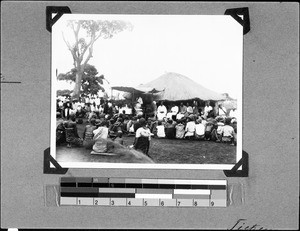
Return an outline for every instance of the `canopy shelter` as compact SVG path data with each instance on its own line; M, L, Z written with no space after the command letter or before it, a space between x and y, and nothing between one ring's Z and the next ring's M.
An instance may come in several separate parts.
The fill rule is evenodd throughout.
M155 95L158 100L178 101L194 99L199 99L204 101L209 100L217 101L220 100L224 100L225 96L206 88L183 75L177 73L169 72L146 84L140 85L139 88L145 88L154 89L158 91Z
M123 91L125 92L141 94L150 93L156 93L161 92L159 91L154 88L141 86L137 87L133 88L135 87L127 87L119 86L115 86L111 88L114 90Z
M134 100L135 98L135 97L147 94L151 94L152 95L156 93L159 93L160 91L155 89L155 88L141 86L137 87L129 87L119 86L115 86L110 89L114 90L121 91L128 93L124 95L125 98Z

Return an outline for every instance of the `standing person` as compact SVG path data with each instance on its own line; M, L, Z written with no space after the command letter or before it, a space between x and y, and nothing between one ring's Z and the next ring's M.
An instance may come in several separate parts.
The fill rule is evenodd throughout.
M165 116L166 118L167 110L167 109L164 105L162 100L160 103L160 105L157 110L158 111L157 118L159 121L162 121Z
M205 103L204 112L204 118L207 118L209 114L213 109L210 104L210 101L208 101Z
M199 111L198 102L195 100L193 103L193 114L197 116L199 115Z
M229 114L230 117L233 118L237 118L237 110L238 109L235 108L231 109L231 110Z
M93 146L93 151L90 153L92 154L96 154L103 153L107 152L107 147L108 129L108 123L109 122L105 121L101 123L98 128L93 131L94 136L93 139L95 142L95 144Z
M71 113L72 111L72 106L70 102L71 101L67 101L64 105L63 114L65 119L69 120L70 119L70 115L73 113Z
M108 110L109 106L108 107L108 102L109 101L105 100L103 108L103 112L104 114L108 114Z
M227 111L225 107L224 107L222 103L221 102L218 106L218 115L222 117L226 117Z
M150 142L151 138L151 134L150 129L145 125L147 124L145 119L143 118L142 117L139 121L139 122L141 125L141 126L136 132L135 140L133 145L136 150L140 150L141 151L148 156L150 155L148 154L149 150Z
M152 110L154 115L154 119L158 118L157 117L157 108L156 101L153 101L151 107L152 105Z

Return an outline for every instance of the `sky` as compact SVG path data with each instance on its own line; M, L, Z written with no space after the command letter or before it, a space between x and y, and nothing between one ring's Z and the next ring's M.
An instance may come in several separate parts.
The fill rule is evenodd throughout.
M230 16L226 15L92 15L64 14L52 28L52 68L53 78L55 78L55 69L60 73L67 73L73 66L73 59L63 39L62 33L71 44L73 37L71 31L66 25L66 21L70 19L113 20L122 20L130 22L133 26L133 31L124 31L109 39L100 39L95 42L93 56L88 63L97 67L99 74L103 74L112 86L136 86L147 83L168 72L175 72L184 75L205 87L219 93L227 93L234 98L238 98L241 94L242 82L243 38L243 27ZM68 88L69 84L60 83L55 86L60 89Z

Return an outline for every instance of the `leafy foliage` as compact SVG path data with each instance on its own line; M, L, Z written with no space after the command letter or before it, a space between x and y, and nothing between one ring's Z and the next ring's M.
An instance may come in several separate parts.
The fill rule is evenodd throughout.
M57 96L70 96L71 95L73 91L66 89L62 90L57 90Z
M93 47L95 42L101 37L104 39L110 39L115 35L125 30L131 31L133 29L133 25L131 23L119 20L110 20L112 21L104 20L67 20L67 26L71 28L74 35L75 41L72 45L66 40L63 33L63 38L68 48L72 55L73 59L73 63L76 70L71 71L72 73L76 72L78 74L69 76L65 76L65 78L74 81L73 79L74 75L76 80L75 82L74 95L75 97L79 96L80 92L80 88L84 89L84 92L89 91L94 92L98 88L96 84L92 84L92 86L85 86L84 83L80 85L82 76L85 71L87 63L93 56ZM101 80L100 75L99 80ZM92 83L92 80L89 81Z
M98 72L96 68L93 65L87 64L82 74L81 83L80 95L83 96L87 96L88 94L95 95L97 94L99 90L105 91L103 90L105 89L101 86L103 83L104 77L103 75L97 76ZM68 72L64 74L59 74L57 78L59 79L57 80L62 80L76 82L76 77L77 69L72 67L71 71Z

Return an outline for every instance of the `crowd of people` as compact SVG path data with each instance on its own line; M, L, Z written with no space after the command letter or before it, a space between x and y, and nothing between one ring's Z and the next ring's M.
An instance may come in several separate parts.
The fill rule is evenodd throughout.
M162 139L184 139L200 141L202 140L226 143L230 145L236 145L237 141L237 111L233 108L229 113L222 104L217 104L213 107L209 101L207 101L205 107L200 108L195 100L191 105L181 102L179 106L174 103L166 107L162 100L157 108L155 100L150 105L151 111L146 112L146 107L142 107L142 102L138 98L135 105L116 105L110 101L101 99L93 100L86 100L70 101L67 97L66 99L57 101L57 117L64 119L57 125L57 144L66 143L68 147L79 146L83 146L91 150L91 154L103 153L107 152L107 140L110 139L122 145L124 144L123 135L131 136L135 137L133 144L129 147L140 151L149 156L149 151L150 141L152 137ZM78 135L77 125L84 123L85 120L87 124L84 130L82 137Z

